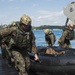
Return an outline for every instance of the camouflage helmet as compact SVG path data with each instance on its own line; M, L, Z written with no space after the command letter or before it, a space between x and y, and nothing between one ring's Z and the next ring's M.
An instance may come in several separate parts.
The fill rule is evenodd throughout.
M26 25L31 25L31 19L28 15L24 14L20 19L20 23L22 23Z
M51 33L51 29L46 29L44 31L47 35L50 31Z
M70 22L69 27L73 27L74 29L74 25L75 24L71 23Z
M16 22L12 22L11 25L14 26L16 25Z

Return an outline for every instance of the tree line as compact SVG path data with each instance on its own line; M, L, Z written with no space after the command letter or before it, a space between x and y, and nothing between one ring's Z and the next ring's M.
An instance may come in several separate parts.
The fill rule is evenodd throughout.
M45 29L49 29L47 28L52 29L62 29L66 26L54 26L50 25L52 26L48 25L40 25L42 26L34 27L33 25L32 29L37 29L35 30L40 29L38 30Z

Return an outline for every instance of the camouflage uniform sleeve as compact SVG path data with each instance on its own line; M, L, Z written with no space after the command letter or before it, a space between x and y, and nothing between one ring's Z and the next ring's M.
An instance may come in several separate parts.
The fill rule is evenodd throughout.
M35 37L33 31L32 34L32 53L36 53L37 52L36 49Z
M0 31L0 37L3 38L7 36L12 33L12 32L16 30L16 27L10 27L12 28L8 28L1 30Z
M58 41L58 43L62 44L63 45L66 37L68 34L67 30L66 32L65 30L62 35Z

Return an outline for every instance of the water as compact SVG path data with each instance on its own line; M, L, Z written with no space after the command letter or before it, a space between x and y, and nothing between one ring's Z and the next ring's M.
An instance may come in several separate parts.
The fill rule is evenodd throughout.
M46 46L45 35L43 30L33 30L34 34L36 38L36 45L38 46L42 45L40 46ZM62 34L62 30L58 29L60 30L52 30L56 37L56 41L54 45L54 46L58 46L59 44L58 45L58 40L61 36ZM71 40L73 41L70 41L73 49L74 47L75 49L75 40Z

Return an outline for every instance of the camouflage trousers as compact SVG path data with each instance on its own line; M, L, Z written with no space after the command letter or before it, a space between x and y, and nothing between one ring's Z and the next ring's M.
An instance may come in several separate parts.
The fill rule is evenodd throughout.
M5 44L3 45L1 45L2 54L2 58L6 58L7 60L8 66L11 67L12 66L11 57L11 53L9 47Z
M14 56L15 63L15 67L20 71L18 72L22 75L28 75L28 70L30 66L30 61L29 57L25 56L27 57L23 57L21 53L17 51L12 51L12 55Z

